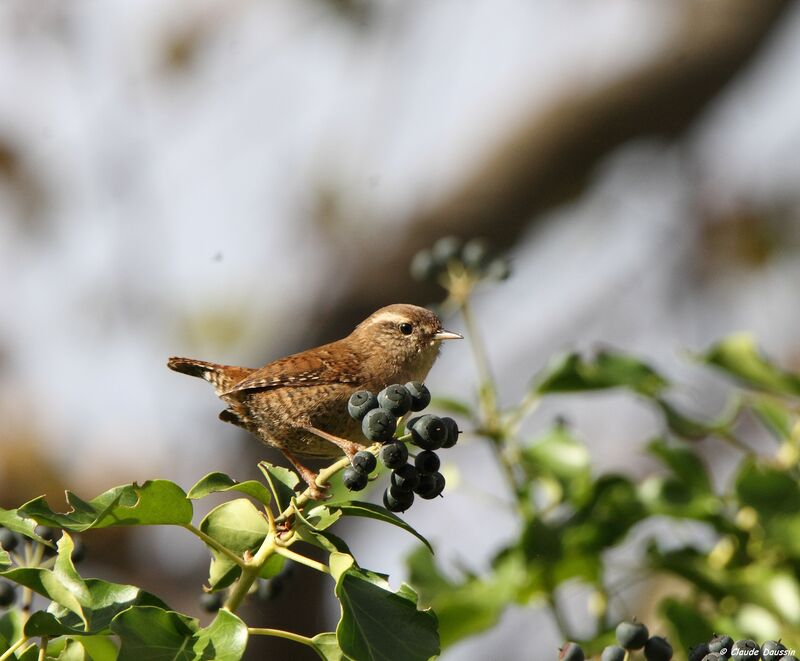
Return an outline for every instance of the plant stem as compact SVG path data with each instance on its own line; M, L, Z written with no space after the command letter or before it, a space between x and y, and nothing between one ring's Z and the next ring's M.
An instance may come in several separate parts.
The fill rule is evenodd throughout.
M247 632L251 635L261 635L278 637L286 639L312 647L314 646L313 640L311 638L294 633L278 629L264 628L253 628L249 627Z
M512 411L507 420L506 426L510 434L515 434L523 420L538 406L540 399L538 394L532 388L526 394L521 403Z
M17 649L18 649L28 642L29 638L24 635L6 650L0 657L0 661L5 661L13 656Z
M228 610L234 613L249 592L252 585L257 578L263 566L272 554L276 552L275 538L273 534L268 534L263 541L261 546L251 560L245 562L245 566L242 570L242 574L231 592L225 605Z
M47 636L43 636L41 639L41 643L38 657L38 661L46 661L47 650L48 644L48 640L49 640Z
M330 574L330 568L325 564L312 559L292 551L284 546L276 545L275 552L280 555L286 558L307 566L323 573Z
M244 559L226 547L222 544L199 529L192 524L188 523L183 525L184 528L199 538L207 545L223 554L239 566L244 569L246 566Z
M328 481L337 473L350 465L350 460L345 456L319 472L315 481L317 486L323 488L327 485ZM311 490L310 486L294 499L292 503L275 518L275 523L281 523L287 519L294 511L299 511L305 504L311 500ZM364 449L377 455L382 444L376 443ZM397 439L398 440L405 441L411 438L411 434L407 434Z
M466 296L461 302L461 312L467 328L466 334L474 357L479 378L479 399L485 425L489 430L497 431L498 421L496 386L489 365L487 356L479 332L469 300Z

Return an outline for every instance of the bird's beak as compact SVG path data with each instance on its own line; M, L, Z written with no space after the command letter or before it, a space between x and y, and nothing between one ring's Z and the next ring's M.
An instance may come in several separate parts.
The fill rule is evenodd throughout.
M439 340L437 341L446 340L463 339L462 335L457 333L445 330L441 330L434 335L434 340Z

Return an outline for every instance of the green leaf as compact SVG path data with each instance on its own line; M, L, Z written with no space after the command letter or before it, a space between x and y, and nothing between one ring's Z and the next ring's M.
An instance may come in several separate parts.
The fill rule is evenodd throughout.
M300 481L298 475L291 470L281 467L274 466L262 460L258 465L267 480L278 508L281 511L285 510L291 503L292 498L296 496L295 488Z
M428 541L408 524L399 517L385 508L371 503L358 501L350 501L335 504L330 506L331 511L339 511L346 516L355 516L373 519L391 524L400 528L410 533L416 537L433 553L433 549Z
M329 508L323 505L319 505L308 511L305 515L301 514L297 514L298 518L306 525L318 531L324 530L328 528L341 518L341 511L337 510L333 511Z
M567 426L562 424L556 424L532 444L522 448L522 460L528 474L532 477L540 477L544 475L553 476L562 484L569 485L575 482L577 486L582 486L588 481L590 474L589 466L590 460L588 449L571 434Z
M71 555L74 547L71 538L65 533L58 542L58 554L53 570L37 567L21 567L5 571L0 574L48 598L53 602L47 612L41 611L33 613L25 625L24 630L27 636L82 634L94 634L107 631L110 622L115 615L133 605L141 604L165 606L158 598L133 586L110 583L99 579L82 579L76 572L71 559Z
M662 439L656 439L648 445L648 451L659 459L670 468L676 478L692 492L698 494L707 494L712 493L712 487L706 466L697 454L690 448L684 445L668 444Z
M21 517L17 509L7 510L0 507L0 526L1 526L44 544L51 545L34 532L37 523L33 519Z
M794 417L790 413L787 408L776 402L763 397L754 400L750 403L750 407L754 414L774 437L781 441L790 440L792 435L792 429L795 423Z
M611 351L599 351L592 360L583 359L578 353L573 352L556 356L534 380L534 391L540 394L583 391L623 387L649 397L657 396L669 384L661 375L646 364L631 356Z
M245 652L248 634L246 625L234 614L226 610L221 610L213 622L207 628L199 628L197 620L176 612L148 606L135 606L119 614L112 622L111 629L120 637L121 645L118 661L211 661L239 661Z
M308 543L318 547L330 553L335 553L337 552L350 555L351 553L347 544L339 537L327 530L317 530L304 526L296 526L296 532L299 538Z
M754 334L743 332L728 336L710 348L701 358L705 362L718 368L742 382L756 389L780 395L800 396L800 375L781 369L759 353Z
M12 563L9 553L0 547L0 570L3 570L9 567Z
M53 512L43 497L36 498L19 508L20 515L31 518L39 523L75 532L82 532L91 528L102 528L116 526L173 524L184 525L191 522L193 512L191 503L182 489L175 483L165 480L151 480L140 486L135 483L116 487L87 502L82 500L70 491L66 491L66 498L71 510L64 514Z
M9 609L0 618L0 651L4 651L14 642L21 638L23 631L23 624L21 616L21 611L17 609ZM5 649L1 646L5 644Z
M263 515L249 499L242 498L226 502L213 509L203 520L199 529L241 557L246 550L253 553L258 549L269 532L269 526ZM210 585L213 590L223 589L233 583L241 572L241 568L227 556L211 548L212 558L210 569ZM282 564L283 559L281 555L279 560L275 560L273 564L265 568L265 578L269 577L275 569L275 565Z
M434 558L427 549L420 547L407 557L411 584L419 591L421 603L432 607L437 616L442 647L446 648L463 639L489 629L497 623L502 613L514 599L517 589L525 574L525 568L520 563L521 571L508 581L510 574L501 567L487 578L467 577L463 582L457 583L443 576L436 564Z
M58 661L93 661L88 655L83 645L79 642L70 640L57 657ZM48 652L51 650L48 647Z
M82 644L92 661L117 661L118 653L118 649L112 636L108 635L97 635L93 636L73 636L70 638Z
M796 513L800 508L800 486L795 478L785 471L754 459L748 459L743 462L735 481L735 490L741 505L753 507L761 516L769 517L781 513Z
M432 612L418 610L415 602L404 595L390 591L387 585L375 575L356 568L352 556L333 553L330 562L332 576L336 581L335 591L343 610L336 634L341 650L348 656L361 661L426 661L440 652L436 618Z
M662 398L657 398L656 402L663 414L668 427L676 435L689 440L700 440L719 431L719 427L713 423L708 423L691 418L677 409Z
M254 498L265 505L269 505L271 498L270 493L262 483L254 480L249 480L241 483L237 482L227 475L220 472L214 472L207 475L195 484L189 491L187 495L188 499L199 499L216 492L238 491Z
M453 398L441 397L434 397L433 396L429 407L469 418L473 418L473 409L474 407L465 402Z
M348 657L344 655L340 648L334 632L327 632L318 634L312 638L313 646L321 658L327 661L348 661Z

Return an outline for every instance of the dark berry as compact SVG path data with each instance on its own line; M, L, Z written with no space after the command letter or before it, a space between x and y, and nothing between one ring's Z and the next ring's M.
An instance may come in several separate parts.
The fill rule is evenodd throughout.
M348 466L343 473L343 483L346 488L351 491L359 491L364 489L369 481L367 473L358 470L352 466Z
M446 428L447 434L445 439L442 443L442 448L448 449L452 447L457 443L460 431L455 420L449 417L443 417L441 419Z
M378 403L381 408L388 411L397 417L401 417L410 410L412 401L409 393L405 386L397 384L386 386L378 395Z
M365 437L369 440L373 441L386 442L391 439L396 429L396 418L389 412L380 408L369 411L362 420L362 430Z
M395 512L404 512L413 504L414 498L413 492L401 490L391 486L385 490L383 497L384 506L390 511Z
M370 473L377 467L377 461L375 455L367 451L359 451L354 456L352 460L352 467L358 471L368 475Z
M760 655L760 649L757 643L750 639L743 639L735 642L730 649L730 659L744 659L757 660Z
M437 275L438 267L434 261L432 254L429 250L422 250L415 254L411 261L410 270L410 274L415 281L422 282L431 280Z
M488 278L495 280L502 281L508 279L511 273L510 265L507 259L502 257L494 259L490 262L486 269L486 274Z
M559 661L585 661L585 655L583 649L576 643L572 642L568 642L560 649L559 656Z
M54 541L55 537L55 531L51 528L47 526L43 525L37 525L34 530L34 533L43 539L47 541Z
M398 441L388 443L381 448L380 453L381 460L386 467L390 469L398 468L406 464L408 459L408 451L405 443Z
M723 648L729 655L734 643L733 639L729 636L725 635L717 635L710 640L708 644L709 652L713 653L718 652L722 652Z
M0 581L0 607L4 608L10 606L14 602L15 596L15 590L13 585L6 581Z
M644 654L646 661L671 661L673 654L673 648L666 639L660 636L651 636L644 645Z
M371 392L364 390L355 392L349 399L348 404L348 412L351 417L356 420L361 421L368 412L378 407L378 402L376 397Z
M612 645L604 648L604 649L601 655L600 661L623 661L625 656L625 650L621 647L617 645Z
M415 412L421 411L429 405L431 400L431 395L429 389L423 384L419 382L407 382L405 386L411 398L411 410Z
M437 240L432 247L431 252L434 263L445 268L450 261L458 258L461 247L461 240L454 236L446 236Z
M709 647L707 643L701 643L696 645L689 650L688 661L702 661L709 652Z
M200 598L200 605L203 610L210 613L218 612L222 606L224 602L223 592L213 592L211 593L203 593Z
M439 470L441 463L438 456L434 451L426 450L421 452L416 456L414 464L420 473L434 473Z
M761 658L765 660L784 659L787 648L779 641L768 640L761 646Z
M71 559L74 564L78 564L85 558L86 552L86 547L84 543L81 538L77 537L73 539L73 550L71 555Z
M412 443L426 450L435 450L440 448L447 437L447 428L439 417L431 415L424 415L409 422L412 438Z
M0 528L0 546L4 549L9 552L14 550L18 544L18 539L16 535L10 530L6 528Z
M421 498L428 500L435 498L441 494L445 487L445 477L440 473L436 472L434 473L421 475L419 483L414 490Z
M412 492L419 483L420 477L419 473L415 467L409 464L406 464L392 471L391 478L391 485L397 489L405 491Z
M633 650L642 649L650 636L647 627L642 623L634 621L628 622L623 621L616 628L616 638L620 645L627 650Z
M481 239L471 239L465 243L462 249L461 254L462 261L466 266L474 271L481 271L486 265L489 254L489 249L487 243Z

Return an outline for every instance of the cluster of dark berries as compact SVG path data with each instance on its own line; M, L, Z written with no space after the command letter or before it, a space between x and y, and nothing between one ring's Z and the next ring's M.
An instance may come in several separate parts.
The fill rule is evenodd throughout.
M789 654L789 650L779 641L770 640L759 646L754 640L745 639L735 641L728 635L715 635L709 642L700 643L692 648L688 655L688 661L720 661L730 659L748 659L757 661L761 659L767 661L774 660L797 661L796 657Z
M441 461L435 451L441 448L449 448L457 444L459 429L453 418L424 415L410 419L406 426L411 435L411 443L420 448L413 463L409 463L409 453L405 443L394 438L398 419L410 411L419 412L426 408L431 400L430 392L422 383L410 382L404 385L396 384L388 386L376 396L368 391L359 391L353 394L348 403L348 410L351 417L361 422L364 435L368 440L383 443L379 455L383 465L392 470L391 483L384 493L383 501L386 508L394 512L406 511L413 503L415 494L424 499L433 499L443 492L446 480L439 471ZM352 465L344 471L343 480L348 490L359 491L367 485L369 475L377 466L375 455L367 451L360 451L353 456Z
M412 260L410 270L412 277L420 282L437 280L441 274L446 273L451 264L458 264L476 277L498 280L506 280L510 274L510 268L508 260L503 257L494 257L485 241L481 239L472 239L464 243L459 238L452 236L446 236L436 241L430 250L425 249L418 252Z
M629 652L643 649L644 658L648 661L670 661L673 656L673 649L667 640L660 636L650 636L648 629L645 624L635 621L629 622L621 622L616 629L617 645L611 645L604 648L600 657L601 661L623 661ZM560 649L559 661L584 661L585 655L581 647L576 643L568 642Z
M747 639L736 641L725 635L716 635L707 643L702 643L693 647L688 654L688 661L718 661L738 659L763 660L782 659L788 661L798 661L794 656L789 656L787 648L779 641L767 641L760 648L755 641ZM650 636L647 627L642 623L634 621L630 622L621 622L616 629L616 637L619 644L606 647L600 657L601 661L623 661L631 651L643 649L644 657L649 661L669 661L673 654L672 648L665 638L658 636ZM561 648L559 657L560 661L584 661L585 657L584 652L578 644L569 641Z

